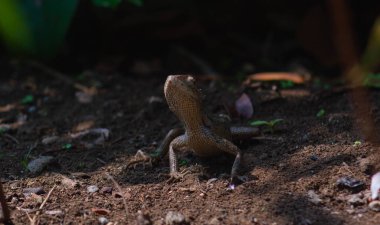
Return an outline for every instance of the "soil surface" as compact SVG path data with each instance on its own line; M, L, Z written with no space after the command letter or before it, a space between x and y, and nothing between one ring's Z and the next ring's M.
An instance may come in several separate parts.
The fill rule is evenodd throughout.
M241 88L237 81L216 80L200 80L199 85L205 95L206 110L214 114L225 113L243 91L251 98L254 109L253 119L242 119L231 115L233 124L246 124L253 120L283 119L273 133L263 130L260 136L237 144L245 153L244 158L245 165L241 174L247 180L232 190L228 190L229 174L234 158L222 156L210 159L200 159L187 152L180 156L181 168L191 171L181 181L167 184L169 165L167 157L157 167L142 166L126 169L126 163L132 159L138 150L152 152L170 129L181 126L178 120L168 109L163 94L164 77L142 78L124 77L120 75L100 75L92 71L78 82L98 85L97 92L89 103L79 103L75 87L36 70L28 73L22 70L0 78L0 124L13 124L10 130L2 130L0 137L0 165L1 177L14 224L29 224L28 215L41 224L127 224L170 224L175 219L170 211L182 214L185 218L181 224L294 224L299 225L378 224L380 214L368 208L370 176L373 172L374 157L378 147L363 136L363 124L371 123L363 115L369 113L375 126L380 120L380 90L370 90L365 97L371 104L367 105L352 97L353 89L341 87L323 89L310 85L295 87L277 92L264 88ZM41 171L34 174L26 170L27 163L42 156L51 156L55 159ZM110 136L96 134L75 138L69 135L93 128L102 128L110 130ZM353 178L358 180L355 187L338 186L338 179ZM26 188L42 188L37 193L25 194ZM11 110L4 108L7 104L16 104ZM45 139L57 135L55 140ZM19 119L26 115L26 122Z

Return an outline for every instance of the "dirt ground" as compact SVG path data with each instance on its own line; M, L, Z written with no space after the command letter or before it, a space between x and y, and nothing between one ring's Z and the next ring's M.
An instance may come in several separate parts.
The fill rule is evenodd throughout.
M201 160L187 152L181 156L181 169L186 168L192 171L182 181L175 183L166 183L169 167L168 160L164 160L156 167L138 167L126 170L125 166L138 150L153 151L170 129L181 125L169 110L163 97L163 86L166 76L149 78L124 77L120 75L103 75L92 73L82 81L89 84L98 83L98 92L88 104L79 103L76 94L77 90L70 85L37 71L31 72L6 70L0 81L0 106L21 102L28 95L33 95L33 99L17 105L14 109L0 111L0 124L12 124L21 115L26 115L28 120L20 126L0 134L0 165L1 177L14 224L30 224L28 217L35 217L40 224L108 224L149 224L147 217L155 224L165 224L165 219L169 211L180 212L190 224L293 224L298 225L379 224L380 214L370 210L367 205L373 154L377 152L378 147L364 138L360 124L366 124L361 114L369 112L376 126L380 117L380 91L371 89L366 97L372 104L367 108L352 99L351 89L335 87L324 89L311 85L296 87L281 91L282 95L264 88L260 89L247 88L243 91L250 96L254 109L253 119L231 118L235 124L246 124L250 121L260 119L269 120L280 118L284 120L273 133L264 131L260 136L238 144L244 152L245 167L241 174L248 180L233 190L227 190L229 173L234 159L227 157ZM242 91L237 81L201 81L199 85L206 97L206 109L213 114L226 113L224 105L229 104L238 98ZM109 128L110 138L100 145L86 146L94 137L68 139L69 134L90 128ZM55 158L42 172L35 174L26 171L26 163L43 155ZM365 183L355 188L338 186L338 178L351 177ZM47 144L41 143L44 138L55 135L64 139ZM42 188L41 192L25 195L25 188ZM89 190L93 184L100 190ZM109 176L120 185L121 191ZM46 202L40 210L41 204L46 198ZM316 114L323 109L325 113ZM138 211L142 211L138 220Z

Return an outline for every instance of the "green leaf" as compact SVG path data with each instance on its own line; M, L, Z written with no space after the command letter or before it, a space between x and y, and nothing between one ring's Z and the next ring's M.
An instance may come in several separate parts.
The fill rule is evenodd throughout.
M115 8L123 1L121 0L92 0L92 2L95 6L109 8Z
M27 168L29 161L27 157L26 157L20 161L21 165L24 169L28 169Z
M67 143L63 145L62 148L63 149L69 150L70 149L73 147L71 143Z
M130 3L134 5L135 6L139 7L143 6L144 0L128 0L129 2Z
M291 88L295 86L294 82L293 82L289 80L283 80L285 81L280 81L280 85L282 89L286 89Z
M274 126L279 123L283 121L283 119L277 119L270 121L270 123L273 127Z
M29 95L24 96L21 101L21 104L29 104L33 102L34 100L34 96L29 94Z
M184 160L180 160L179 165L182 166L189 164L188 163L188 161L183 159Z
M316 115L318 118L323 117L326 113L327 112L323 109L320 109Z
M355 147L357 147L361 145L363 143L360 141L355 141L353 145Z
M376 73L378 74L367 74L363 81L363 86L375 88L380 88L380 73Z
M0 135L6 132L7 129L3 127L1 128L0 129Z
M250 125L255 126L260 126L264 125L268 126L271 124L269 122L262 120L258 120L251 122Z

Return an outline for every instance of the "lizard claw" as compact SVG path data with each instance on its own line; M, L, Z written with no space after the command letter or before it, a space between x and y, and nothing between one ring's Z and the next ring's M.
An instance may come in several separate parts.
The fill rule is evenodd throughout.
M149 155L141 150L138 150L134 157L134 159L127 163L126 167L127 169L133 166L134 170L138 164L142 164L144 169L145 169L145 165L150 165L148 166L152 167L153 163L154 160L152 156Z
M180 172L172 172L170 173L170 177L167 181L167 183L172 183L182 180L185 176L191 172L192 171L190 171L186 169Z

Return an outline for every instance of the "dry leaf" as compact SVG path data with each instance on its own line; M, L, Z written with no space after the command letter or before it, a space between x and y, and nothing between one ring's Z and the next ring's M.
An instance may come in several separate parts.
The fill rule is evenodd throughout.
M72 130L75 132L77 132L87 130L93 127L95 123L93 120L86 120L88 121L84 121L77 124Z
M311 79L310 75L302 75L297 73L289 72L264 72L262 73L250 74L244 82L244 84L248 85L252 81L275 81L286 80L291 81L297 84L302 84L310 80Z

